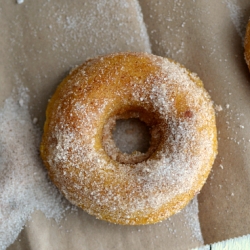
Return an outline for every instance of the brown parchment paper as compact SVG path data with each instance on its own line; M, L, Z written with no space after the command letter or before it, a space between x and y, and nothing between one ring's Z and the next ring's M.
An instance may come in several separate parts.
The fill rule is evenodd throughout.
M81 63L89 57L119 51L151 51L155 54L170 57L180 62L200 76L216 104L222 106L223 110L218 113L219 153L210 178L199 196L200 222L206 244L249 233L249 180L250 124L249 97L250 91L249 74L243 58L242 36L250 10L249 1L219 1L215 0L207 1L162 0L156 1L140 0L138 5L137 0L85 1L76 0L70 1L59 1L25 0L23 4L18 5L15 1L0 0L0 103L10 95L12 89L20 83L29 87L31 95L31 116L39 118L39 124L42 128L47 100L65 75L76 65ZM197 204L195 199L187 208L167 221L152 226L132 227L120 226L97 220L80 210L76 213L69 214L59 225L52 220L48 220L40 211L34 213L17 240L9 249L188 249L201 245L202 241L189 219L194 216L193 223L196 223L195 210ZM140 3L144 17L140 16Z

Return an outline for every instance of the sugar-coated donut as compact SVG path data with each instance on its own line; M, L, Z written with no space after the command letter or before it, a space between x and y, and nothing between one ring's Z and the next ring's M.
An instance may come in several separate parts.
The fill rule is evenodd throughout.
M249 69L250 71L250 21L249 19L248 24L246 30L244 45L245 49L245 59Z
M89 60L72 71L59 86L48 104L41 147L41 156L48 170L50 178L70 202L82 208L90 214L113 223L136 225L155 223L164 219L179 211L200 191L208 176L217 153L217 139L214 109L209 96L203 87L201 80L182 66L168 59L144 53L118 53ZM137 118L146 123L150 130L151 136L150 147L146 153L136 152L129 154L120 152L116 146L111 133L117 119L127 119Z

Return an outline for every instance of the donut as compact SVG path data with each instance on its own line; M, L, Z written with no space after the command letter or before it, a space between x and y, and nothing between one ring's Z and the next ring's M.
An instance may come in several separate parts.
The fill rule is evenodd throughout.
M246 30L245 38L244 42L245 52L245 60L248 66L248 67L250 71L250 21L249 19L248 24Z
M186 206L191 199L200 191L209 174L217 153L217 137L215 115L213 104L200 79L179 64L171 60L150 54L127 52L108 55L88 60L80 66L74 69L61 83L50 100L46 112L46 117L40 150L42 158L51 179L61 192L69 201L97 218L118 224L131 225L152 224L163 220L176 213ZM113 133L117 120L127 120L136 119L146 124L150 133L149 146L146 152L135 151L130 153L122 152L116 145Z

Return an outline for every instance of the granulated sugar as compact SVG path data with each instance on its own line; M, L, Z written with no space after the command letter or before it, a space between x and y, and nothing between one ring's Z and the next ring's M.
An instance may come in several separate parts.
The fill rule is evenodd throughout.
M198 202L197 196L196 196L185 209L185 216L188 224L191 230L193 235L192 236L202 242L203 240L202 234L201 232L198 214L199 213Z
M0 111L0 202L0 249L4 249L15 240L25 224L31 213L35 210L40 210L49 218L53 218L57 220L61 218L65 208L63 206L64 200L54 186L48 181L45 170L40 159L38 148L41 134L34 126L28 111L28 107L29 97L27 89L20 87L18 93L14 93L5 101L4 106Z

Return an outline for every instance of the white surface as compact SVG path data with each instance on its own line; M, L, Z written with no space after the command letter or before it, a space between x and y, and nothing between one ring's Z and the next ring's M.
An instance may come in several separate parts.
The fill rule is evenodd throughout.
M194 249L195 250L246 250L250 249L250 235L246 235L241 237L231 239L213 244L211 245L206 245L206 246Z

